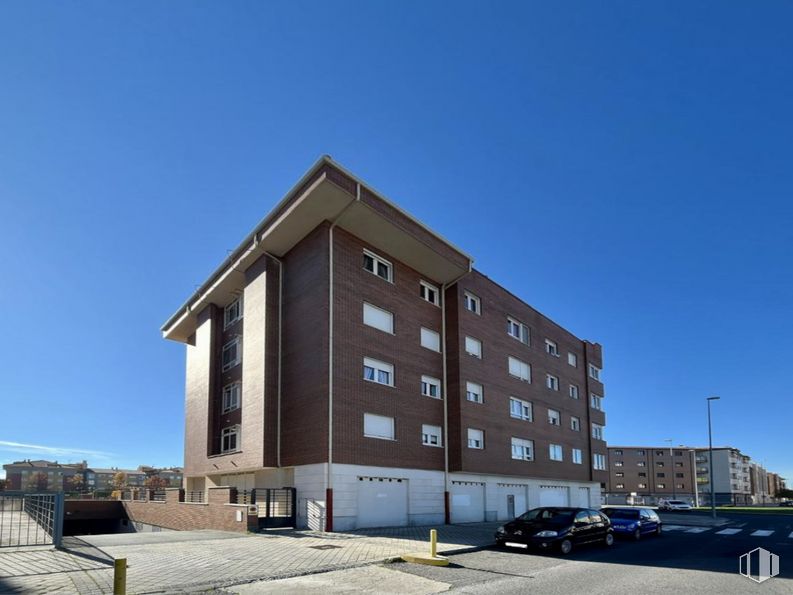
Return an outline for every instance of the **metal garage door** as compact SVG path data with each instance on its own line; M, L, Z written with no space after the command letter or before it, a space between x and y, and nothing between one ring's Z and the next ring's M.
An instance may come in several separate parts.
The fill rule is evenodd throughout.
M358 509L356 527L361 528L374 527L407 526L408 522L408 480L399 478L375 477L358 477Z
M590 488L586 487L579 487L579 501L578 506L588 508L591 506L590 501Z
M563 486L540 485L539 500L540 506L569 506L569 491L567 487Z
M484 501L485 487L485 483L473 482L463 482L453 481L451 487L451 523L483 522L485 517L484 511L485 505Z

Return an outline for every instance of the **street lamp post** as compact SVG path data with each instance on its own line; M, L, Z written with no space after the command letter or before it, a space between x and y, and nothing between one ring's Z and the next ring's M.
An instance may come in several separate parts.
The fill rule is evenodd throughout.
M676 500L675 471L675 466L673 454L672 444L673 440L671 439L664 440L669 443L670 461L671 468L672 482L673 500Z
M699 501L698 486L696 468L696 453L694 449L690 449L691 459L691 467L693 482L695 503L695 507L699 508L700 503Z
M715 485L713 473L713 459L712 436L711 411L711 401L717 400L721 397L708 397L707 399L708 413L709 450L709 472L710 476L709 478L711 497L711 507L712 517L716 519L715 500Z

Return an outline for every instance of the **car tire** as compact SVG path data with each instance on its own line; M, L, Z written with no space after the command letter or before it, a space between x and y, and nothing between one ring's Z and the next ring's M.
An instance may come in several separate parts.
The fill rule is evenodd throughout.
M609 547L613 545L614 541L614 537L613 533L607 533L604 539L604 544Z
M656 536L661 536L662 534L662 525L659 524L656 529L655 532Z
M560 552L564 555L568 554L572 551L573 547L572 541L569 539L565 539L560 542L559 547Z
M495 545L497 548L502 549L505 547L505 542L502 540L496 540Z
M640 528L636 528L633 534L633 538L635 541L639 541L641 538L641 530Z

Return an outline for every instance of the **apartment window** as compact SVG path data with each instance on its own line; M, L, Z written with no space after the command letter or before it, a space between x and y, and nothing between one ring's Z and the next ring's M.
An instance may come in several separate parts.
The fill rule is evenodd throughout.
M468 428L467 433L467 440L468 448L477 449L483 449L483 431L479 429Z
M240 363L241 359L240 338L236 337L223 346L222 351L222 371L226 371L234 367Z
M468 354L474 356L478 358L482 358L482 345L481 341L471 337L467 336L465 338L465 349Z
M624 465L623 461L615 461L614 464L617 467L622 467Z
M621 456L623 455L623 451L620 449L616 450L614 450L613 453L615 455Z
M238 408L240 401L240 384L239 382L226 385L223 389L223 414Z
M664 456L665 454L666 453L662 450L656 450L655 452L656 456Z
M681 468L685 465L681 462L676 462L675 465L675 467L681 467Z
M559 357L559 352L557 343L548 339L545 339L545 348L547 353L556 357Z
M580 449L573 448L572 451L572 462L575 464L582 464L582 450Z
M647 485L646 483L640 483L639 482L638 487L642 489L646 489Z
M678 489L685 489L685 488L684 484L677 484L676 487Z
M659 467L665 467L664 462L656 462L656 466Z
M440 426L437 426L422 424L422 444L430 446L441 447L442 445L442 431Z
M239 447L239 441L240 427L236 425L230 427L224 428L221 433L221 452L225 453L237 451Z
M364 324L388 333L393 334L394 332L393 317L392 313L365 302L363 304L363 320Z
M528 421L532 421L532 403L514 397L510 397L510 417Z
M527 382L531 382L531 369L530 365L516 358L509 356L508 359L508 366L509 374L522 380Z
M658 489L665 489L665 484L661 483L658 483L657 486Z
M561 445L553 444L549 444L549 454L550 460L557 461L563 461L563 451Z
M603 435L604 426L598 424L592 423L592 438L600 440L604 440Z
M511 455L512 459L528 461L533 461L533 441L529 440L512 437L511 440Z
M638 477L641 477L646 478L647 476L646 472L638 472Z
M606 470L606 456L602 454L598 454L594 453L593 456L593 468L596 470Z
M467 400L472 402L479 403L483 403L483 389L482 385L472 382L468 381L466 384L466 396Z
M646 462L642 462L644 461L640 462L637 462L637 466L642 467L646 467Z
M426 301L439 307L439 292L437 287L433 285L422 280L420 283L420 297Z
M683 452L678 450L677 450L673 452L675 457L683 456Z
M572 415L570 419L571 423L571 429L575 431L580 431L580 419L577 417L573 416Z
M577 355L571 352L568 352L568 364L574 367L577 367Z
M548 409L548 421L550 425L560 426L560 418L561 420L560 412L552 409Z
M645 456L645 450L637 450L636 452L637 456Z
M624 477L624 473L622 472L616 472L615 475L617 477Z
M594 379L600 381L601 369L597 367L592 364L589 364L589 376Z
M603 407L602 406L602 397L591 393L590 398L591 407L597 410L602 411Z
M478 315L481 314L481 303L480 298L469 292L464 292L464 305L466 309Z
M440 334L427 328L422 327L420 331L420 343L422 347L438 352L440 352Z
M683 478L684 476L684 474L682 473L676 473L675 476L677 478Z
M570 398L577 399L579 398L579 387L576 385L572 385L572 383L569 387L569 394Z
M621 484L616 484L616 489L624 489L624 484L620 483Z
M394 440L394 418L368 413L364 413L364 437L392 440Z
M551 390L558 391L559 389L559 379L551 374L546 374L546 387Z
M507 333L514 338L528 345L529 343L529 331L527 326L511 317L507 317Z
M363 376L365 380L388 386L394 386L394 366L374 359L365 357L363 360Z
M661 472L656 474L656 477L661 478L665 478L665 473Z
M387 281L392 282L393 280L393 268L391 263L379 256L367 250L364 250L363 255L363 267L368 271L382 278Z
M426 375L422 375L421 380L421 391L422 395L434 398L441 398L441 384L440 380Z
M224 312L224 329L242 318L243 314L242 303L242 298L239 297L225 307Z

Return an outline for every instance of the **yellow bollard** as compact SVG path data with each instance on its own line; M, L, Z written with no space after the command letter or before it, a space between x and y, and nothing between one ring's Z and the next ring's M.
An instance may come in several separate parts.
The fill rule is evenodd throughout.
M437 547L437 529L431 529L430 534L430 556L434 559L436 557Z
M126 585L127 561L124 557L120 559L114 559L114 566L113 589L113 595L126 595Z

